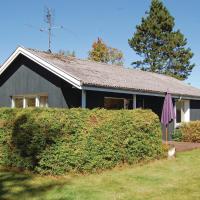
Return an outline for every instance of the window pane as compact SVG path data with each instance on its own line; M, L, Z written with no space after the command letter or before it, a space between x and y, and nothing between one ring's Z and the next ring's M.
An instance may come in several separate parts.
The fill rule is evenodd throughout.
M44 107L48 107L48 96L41 96L32 94L32 95L28 96L30 95L25 96L27 95L21 96L17 96L13 97L14 104L10 106L13 106L19 108L23 108L23 99L25 99L25 100L24 104L25 103L24 107L37 107L35 106Z
M130 104L130 100L128 99L124 99L124 108L127 109L128 109Z
M107 109L123 109L124 107L124 99L110 98L104 98L104 107Z
M16 98L14 99L15 103L15 107L18 108L23 108L23 98Z
M27 103L27 107L35 107L35 98L28 98L26 99Z
M41 96L40 99L40 107L48 107L48 97L46 96Z
M179 123L181 122L181 110L177 110L176 113L176 122Z
M182 111L183 107L183 102L181 101L177 101L176 104L176 121L177 123L181 123L182 121L182 115L183 109Z

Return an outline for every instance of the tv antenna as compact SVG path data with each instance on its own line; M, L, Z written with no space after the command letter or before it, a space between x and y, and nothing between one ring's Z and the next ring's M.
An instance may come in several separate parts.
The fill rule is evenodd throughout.
M47 28L43 29L41 27L40 31L43 32L48 32L48 50L51 54L51 50L52 36L52 30L55 29L61 29L65 28L61 25L62 26L56 26L52 25L54 24L53 20L54 20L53 14L54 16L54 10L53 10L49 8L45 8L45 13L44 20L47 24Z
M24 24L30 28L32 28L36 30L40 30L38 31L46 33L48 34L48 52L52 53L51 49L52 43L52 36L54 36L52 32L53 32L54 29L63 29L63 30L68 32L76 38L78 39L78 37L76 33L66 27L62 26L63 25L58 26L54 26L54 10L50 8L46 7L44 11L44 21L47 25L47 27L46 28L36 27L29 24Z

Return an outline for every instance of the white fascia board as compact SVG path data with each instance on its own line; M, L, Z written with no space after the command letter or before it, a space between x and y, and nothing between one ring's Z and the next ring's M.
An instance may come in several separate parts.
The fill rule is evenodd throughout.
M19 55L18 50L20 48L17 48L11 55L4 63L0 68L0 75L4 72L6 68L10 65L15 58Z
M38 64L42 66L44 68L68 82L74 86L75 87L79 89L81 89L81 84L80 80L77 79L59 69L55 66L45 61L37 56L33 54L21 47L18 47L15 51L6 61L0 69L0 75L4 72L7 67L9 67L9 66L19 54L21 54Z
M105 92L118 93L128 94L143 95L150 96L165 97L165 93L164 92L162 93L156 92L158 93L154 92L149 92L141 91L141 92L136 90L134 91L127 90L123 89L119 89L115 88L117 89L108 88L87 86L83 86L80 88L84 90L97 91ZM179 98L181 97L182 99L189 100L200 100L200 97L196 97L181 95L173 95L172 93L172 98L180 99Z
M106 88L96 87L82 86L81 89L86 90L97 91L108 92L117 93L130 94L143 95L156 96L163 97L165 96L164 92L163 94L161 93L157 93L143 92L126 90L122 89L118 89Z
M200 100L200 97L190 96L186 95L188 96L184 95L181 95L177 96L171 96L177 99L181 99L180 98L183 100Z

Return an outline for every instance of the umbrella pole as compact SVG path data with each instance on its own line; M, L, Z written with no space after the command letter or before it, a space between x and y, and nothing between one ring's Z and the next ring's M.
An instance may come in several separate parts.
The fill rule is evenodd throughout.
M166 125L166 131L165 129L166 133L166 145L168 145L168 127Z

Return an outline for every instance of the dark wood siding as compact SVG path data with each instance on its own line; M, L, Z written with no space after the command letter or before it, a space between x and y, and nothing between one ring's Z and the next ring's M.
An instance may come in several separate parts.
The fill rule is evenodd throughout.
M196 120L200 120L200 101L196 100L191 100L190 103L190 120L192 121Z
M0 107L11 107L11 96L16 95L27 94L48 93L48 103L49 107L58 107L62 108L75 107L79 107L81 104L81 91L72 87L72 86L60 78L56 76L52 73L46 70L40 66L21 55L19 56L3 74L0 80Z
M141 95L137 95L137 108L138 108L150 109L158 115L161 120L162 108L164 100L164 97L149 96Z

